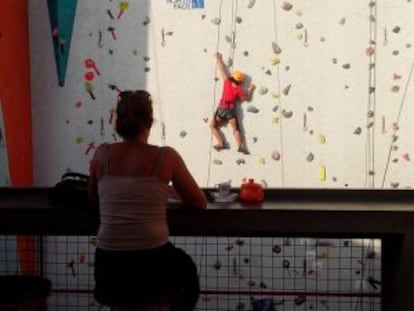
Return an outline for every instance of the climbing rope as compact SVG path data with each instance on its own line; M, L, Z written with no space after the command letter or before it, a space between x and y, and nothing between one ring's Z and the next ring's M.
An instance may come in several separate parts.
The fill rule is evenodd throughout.
M411 66L411 67L403 95L402 101L401 101L395 124L398 126L401 115L405 102L408 89L410 84L414 69L414 61ZM391 141L388 152L388 155L384 172L382 180L381 187L383 188L385 183L386 177L388 172L391 155L392 150L395 140L396 135L392 135L391 137Z
M278 100L279 110L278 108L280 126L279 127L280 152L281 170L280 169L281 186L285 186L285 176L284 153L284 144L283 137L284 139L283 130L283 117L281 111L282 111L281 106L282 104L280 96L281 91L280 76L280 68L281 67L277 66L276 71L276 81L277 79L276 85L277 91L279 95ZM278 41L278 37L277 14L277 9L276 4L277 0L273 0L273 21L274 37L274 41L277 45Z
M369 56L368 79L368 99L366 115L367 127L365 161L365 181L364 186L374 188L375 186L375 134L376 102L376 60L377 50L375 47L373 54ZM370 49L371 47L376 45L377 39L377 4L373 5L370 5L369 40Z
M210 115L214 117L215 108L217 104L218 99L217 92L217 85L219 80L217 72L218 74L216 63L214 63L215 68L215 72L213 86L213 91ZM217 26L217 36L216 40L215 53L219 52L220 44L221 30L222 8L223 4L223 0L220 0L217 17L220 21L220 22ZM208 161L207 172L206 187L210 186L211 173L212 163L213 141L213 136L211 132L210 137L210 141Z
M162 90L160 87L159 74L158 57L157 59L158 52L154 52L152 58L153 56L154 77L155 81L155 85L157 97L156 102L158 106L158 118L157 122L159 122L161 129L160 140L161 138L161 145L164 146L166 145L166 128L163 111ZM149 27L149 33L151 37L152 45L154 51L158 50L157 49L157 42L155 32L153 27L154 23L150 23L146 26ZM152 15L152 11L149 7L148 16L151 21L153 17Z

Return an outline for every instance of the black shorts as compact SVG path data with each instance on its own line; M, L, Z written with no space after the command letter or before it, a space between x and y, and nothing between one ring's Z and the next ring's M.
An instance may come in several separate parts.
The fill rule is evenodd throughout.
M236 108L234 107L232 108L219 108L216 110L215 117L217 121L227 121L231 119L236 118Z
M199 295L199 281L196 267L191 257L170 242L161 247L149 250L139 251L109 251L96 248L94 273L95 279L95 298L99 303L109 306L132 306L141 303L150 302L159 297L164 298L170 302L171 310L189 311L194 309Z

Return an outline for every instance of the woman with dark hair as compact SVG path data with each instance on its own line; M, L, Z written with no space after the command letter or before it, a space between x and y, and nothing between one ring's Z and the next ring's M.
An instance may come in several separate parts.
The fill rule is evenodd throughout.
M89 191L91 204L99 209L100 223L97 235L97 247L95 257L95 297L98 302L112 307L112 310L134 310L134 305L150 302L155 297L169 298L170 310L193 310L199 296L199 283L196 266L189 255L169 242L166 215L166 203L171 194L170 182L185 206L196 209L204 209L206 205L206 197L193 178L180 155L172 147L161 147L149 144L148 139L153 121L153 112L151 96L145 90L121 92L117 106L116 132L123 138L122 142L99 145L90 163L90 180Z
M237 101L249 100L255 87L254 83L249 85L247 91L242 88L242 84L244 80L245 76L243 72L237 70L233 71L231 75L228 72L223 62L221 53L217 52L216 55L217 66L223 81L223 87L222 96L213 118L210 124L211 131L218 143L213 147L218 151L226 148L219 129L225 122L229 122L232 128L239 152L248 154L246 146L243 142L238 123L236 107Z

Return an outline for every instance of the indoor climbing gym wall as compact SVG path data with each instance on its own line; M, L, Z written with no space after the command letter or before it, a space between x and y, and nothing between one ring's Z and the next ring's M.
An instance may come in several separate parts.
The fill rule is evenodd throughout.
M66 170L86 172L93 151L100 143L119 141L113 130L117 97L121 90L144 88L152 93L156 120L150 138L151 143L173 146L180 152L201 186L210 187L229 179L236 188L246 178L253 178L270 188L297 187L316 188L408 188L414 183L413 150L410 117L414 112L410 100L414 98L413 73L414 0L287 0L215 0L193 1L159 0L153 1L83 0L79 1L30 1L30 22L35 185L53 185ZM223 85L216 65L215 52L221 52L228 71L241 70L246 74L246 86L250 81L256 85L252 99L238 105L238 119L249 154L239 153L230 125L221 128L228 149L216 151L209 125L220 99Z

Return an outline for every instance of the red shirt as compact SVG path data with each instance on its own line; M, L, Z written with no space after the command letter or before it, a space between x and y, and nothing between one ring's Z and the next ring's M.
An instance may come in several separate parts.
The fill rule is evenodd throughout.
M245 94L242 87L239 85L233 85L232 81L229 79L225 79L224 82L222 96L218 108L223 109L234 108L237 100L242 98L246 95Z

